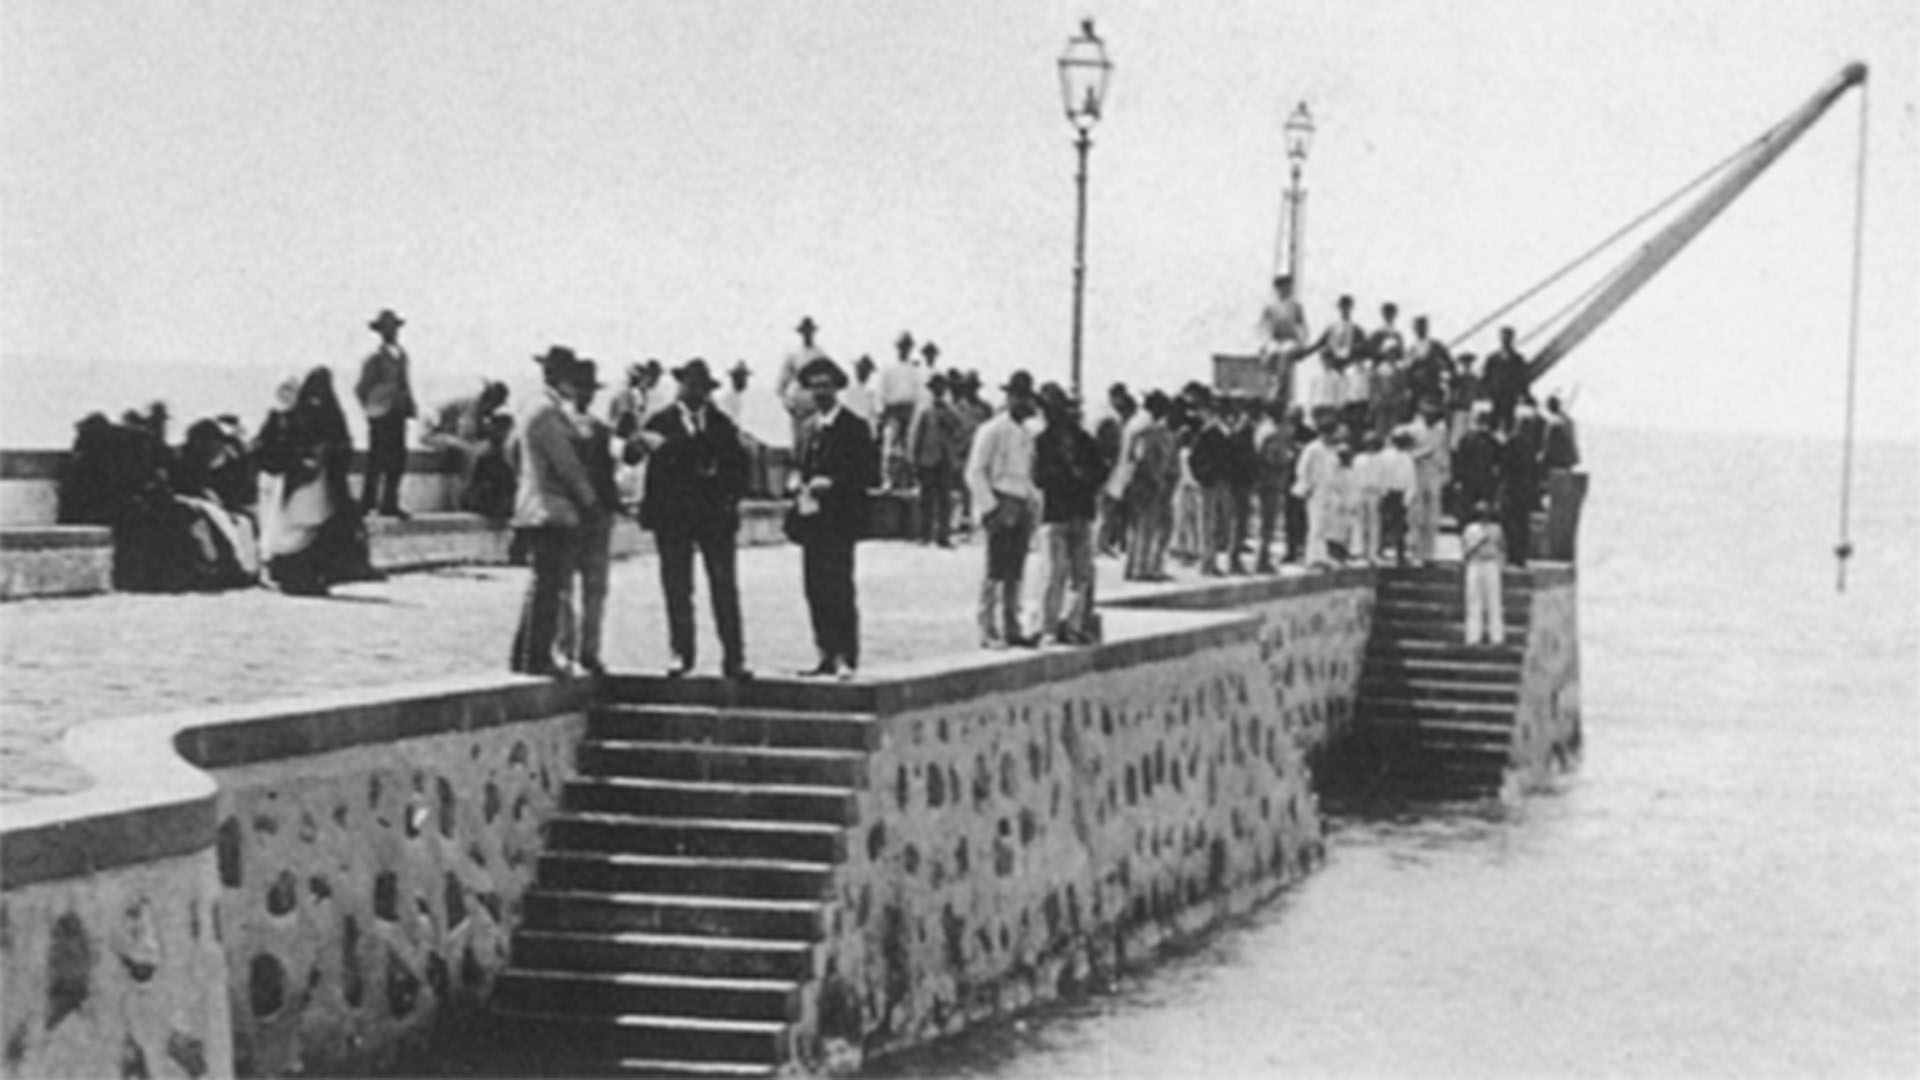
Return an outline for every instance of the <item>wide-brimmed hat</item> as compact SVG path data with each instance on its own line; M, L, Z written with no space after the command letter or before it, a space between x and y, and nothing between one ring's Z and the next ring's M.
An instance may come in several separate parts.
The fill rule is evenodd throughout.
M1031 374L1024 370L1015 370L1001 389L1008 394L1029 397L1034 396L1035 392L1034 382Z
M1050 410L1064 410L1073 404L1073 398L1057 383L1049 381L1041 386L1038 391L1037 396L1043 408Z
M583 359L576 362L569 370L567 377L568 381L597 389L605 386L598 378L597 363L590 359Z
M940 350L936 343L928 341L922 346L921 353L930 360L940 354Z
M804 334L815 331L818 327L810 315L803 315L802 319L796 327L796 332Z
M896 348L906 351L911 351L915 343L915 340L910 332L903 330L894 343Z
M824 376L830 378L836 390L848 386L848 378L845 372L839 365L829 358L823 356L814 358L801 367L797 376L803 386L811 383L814 379Z
M391 329L396 329L404 325L405 321L391 309L382 309L375 318L368 323L369 328L376 330Z
M560 345L553 345L543 354L537 354L532 357L533 361L541 366L544 371L551 374L559 370L564 370L579 363L579 358L572 348Z
M694 358L672 371L673 378L684 385L693 385L711 389L720 385L711 373L703 358Z

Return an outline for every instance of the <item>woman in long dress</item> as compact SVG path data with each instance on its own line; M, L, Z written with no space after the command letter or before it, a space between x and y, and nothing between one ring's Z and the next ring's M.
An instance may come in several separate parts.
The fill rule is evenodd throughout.
M275 408L269 415L259 438L259 458L262 471L278 479L278 490L264 501L263 544L271 577L284 593L299 595L324 595L333 583L375 576L369 562L364 522L348 487L347 477L352 457L352 441L327 368L317 366L301 381L290 380L280 388Z

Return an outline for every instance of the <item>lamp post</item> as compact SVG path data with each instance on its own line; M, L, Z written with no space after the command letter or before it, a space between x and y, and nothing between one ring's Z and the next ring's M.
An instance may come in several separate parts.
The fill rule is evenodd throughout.
M1070 40L1058 63L1065 113L1077 132L1078 171L1076 175L1077 209L1073 272L1074 280L1071 369L1072 392L1076 398L1081 397L1082 335L1085 279L1085 246L1088 163L1092 129L1099 119L1113 66L1091 19L1082 20L1080 34Z
M1286 235L1284 249L1276 252L1276 261L1284 266L1286 274L1293 279L1294 296L1300 296L1301 218L1305 195L1301 182L1303 166L1307 158L1315 127L1306 102L1298 103L1284 126L1287 155L1290 161L1291 183L1285 195L1286 211L1284 218Z

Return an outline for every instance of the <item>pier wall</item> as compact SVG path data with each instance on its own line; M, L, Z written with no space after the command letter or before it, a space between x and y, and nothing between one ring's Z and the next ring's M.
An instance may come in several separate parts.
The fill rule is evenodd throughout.
M427 1051L479 1019L532 873L542 825L554 809L584 727L589 685L489 676L416 686L399 698L388 692L111 722L79 729L68 741L70 756L97 781L87 792L10 806L1 840L7 1076L118 1076L139 1061L154 1075L271 1075L420 1070Z
M1580 708L1577 574L1571 564L1536 564L1531 567L1530 622L1522 666L1519 706L1516 715L1506 784L1517 792L1540 789L1551 777L1576 765L1582 748Z
M911 686L898 707L880 714L883 732L841 868L817 988L800 1035L803 1055L824 1063L900 1049L1099 983L1169 940L1192 935L1254 905L1305 873L1322 855L1321 820L1307 759L1351 717L1372 592L1364 572L1153 591L1107 609L1108 642L1099 647L1018 659L992 655Z

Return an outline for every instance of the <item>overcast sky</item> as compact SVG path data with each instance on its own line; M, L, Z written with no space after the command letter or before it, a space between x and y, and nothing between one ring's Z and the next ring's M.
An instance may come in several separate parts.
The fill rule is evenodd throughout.
M616 365L647 357L745 359L768 375L806 312L835 356L881 355L901 328L939 341L952 364L1066 378L1073 209L1071 132L1060 111L1054 61L1082 15L1094 14L1118 68L1093 153L1087 382L1205 378L1209 353L1247 349L1271 265L1285 169L1280 125L1296 100L1308 99L1320 126L1310 162L1305 297L1317 326L1340 291L1429 313L1446 337L1785 115L1853 58L1872 67L1870 224L1862 363L1862 423L1870 433L1915 437L1920 389L1920 5L1908 0L1248 3L561 2L261 3L7 0L0 17L0 353L14 360L234 365L262 403L281 374L320 362L348 371L372 340L363 324L384 305L403 312L416 367L429 376L529 372L528 354L559 340ZM1599 422L1837 434L1841 416L1858 98L1850 97L1548 382L1580 386L1580 415ZM164 390L128 387L128 404Z

